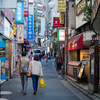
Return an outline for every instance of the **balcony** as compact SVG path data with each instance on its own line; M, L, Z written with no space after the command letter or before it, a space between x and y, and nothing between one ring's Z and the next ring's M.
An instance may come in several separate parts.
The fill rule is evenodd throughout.
M93 9L92 16L91 20L93 29L95 33L100 34L100 0L95 0L94 2Z

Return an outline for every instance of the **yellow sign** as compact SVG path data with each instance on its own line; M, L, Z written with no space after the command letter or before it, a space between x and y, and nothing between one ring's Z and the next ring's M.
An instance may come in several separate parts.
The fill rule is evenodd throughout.
M13 41L13 29L11 27L10 35L10 37Z
M65 1L67 0L57 0L57 11L60 12L65 12L66 10L66 5Z
M13 19L13 24L12 25L14 29L14 35L16 35L16 25L14 20Z
M64 24L64 14L60 14L59 17L60 23L63 24Z

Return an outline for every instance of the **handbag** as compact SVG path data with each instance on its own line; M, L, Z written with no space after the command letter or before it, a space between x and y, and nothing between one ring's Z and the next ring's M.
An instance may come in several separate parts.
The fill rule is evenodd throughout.
M26 65L25 67L25 65L21 63L21 59L20 58L21 67L24 73L27 73L28 69Z
M41 88L46 87L46 85L43 78L41 78L39 84L40 89Z
M31 71L27 71L27 74L25 74L29 77L31 77Z

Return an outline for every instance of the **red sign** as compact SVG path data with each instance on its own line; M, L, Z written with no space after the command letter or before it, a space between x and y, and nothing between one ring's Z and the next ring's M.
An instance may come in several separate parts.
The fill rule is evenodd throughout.
M57 63L62 63L62 58L57 58Z
M28 17L28 1L30 0L24 0L24 16Z
M24 16L28 16L28 11L24 11Z
M64 27L64 24L61 24L59 18L60 17L54 17L53 22L53 27Z

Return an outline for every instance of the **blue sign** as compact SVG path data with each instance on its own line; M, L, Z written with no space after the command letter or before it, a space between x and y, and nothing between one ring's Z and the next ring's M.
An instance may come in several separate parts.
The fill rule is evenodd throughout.
M29 15L27 19L27 40L30 40L28 41L33 42L33 15Z
M23 7L23 1L17 1L17 9L15 11L15 23L23 23L24 19L23 21L24 18L24 16L23 12L24 14Z

